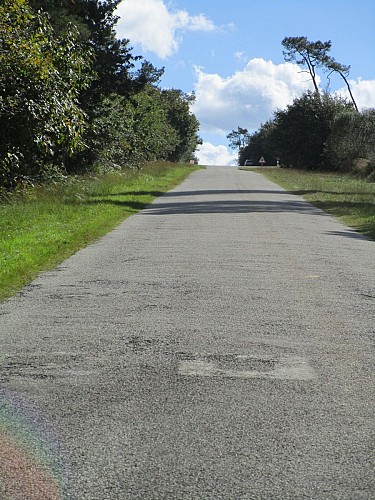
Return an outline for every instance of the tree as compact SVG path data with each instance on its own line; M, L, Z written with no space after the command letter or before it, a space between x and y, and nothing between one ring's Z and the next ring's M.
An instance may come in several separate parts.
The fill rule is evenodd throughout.
M0 180L9 185L16 175L40 176L50 170L63 169L65 174L88 171L98 167L102 169L139 166L142 162L156 159L187 160L192 157L199 139L197 135L199 123L189 109L194 98L177 90L161 91L157 85L164 70L156 68L140 56L134 56L127 40L117 40L114 27L117 20L114 11L120 0L2 0L0 7Z
M58 167L64 164L65 159L83 147L83 133L85 125L85 116L78 102L79 94L90 85L91 77L91 51L79 44L77 31L71 26L67 26L65 35L62 39L56 36L46 14L33 12L26 0L5 0L0 7L0 173L3 184L9 184L16 175L40 175L49 164Z
M176 89L169 89L161 91L162 102L167 114L168 121L172 128L176 131L178 139L178 143L168 156L168 160L174 162L186 162L193 158L197 146L201 141L197 134L199 129L199 123L194 114L190 111L190 107L195 100L194 94L188 94Z
M346 66L339 63L332 57L327 57L324 63L326 68L329 73L328 78L334 72L339 74L344 81L346 85L351 99L356 111L359 112L359 110L350 87L348 80L350 70L350 66Z
M136 94L132 99L135 109L133 130L134 134L131 140L131 145L132 155L136 154L139 159L139 164L147 161L151 161L159 159L166 160L171 152L173 152L179 142L179 138L178 131L171 126L168 119L168 111L163 105L162 97L159 89L148 86L144 91Z
M331 135L326 145L326 153L332 163L345 170L356 170L359 163L365 166L363 174L370 174L375 171L375 145L374 141L375 133L375 110L371 109L361 112L356 112L352 109L345 109L336 115L333 122Z
M229 147L234 150L237 149L240 151L247 143L250 136L247 129L237 126L237 130L233 130L226 136L229 140Z
M115 29L118 18L115 14L116 7L123 0L29 0L36 10L41 9L50 16L52 26L58 35L63 35L68 23L74 24L80 34L80 40L93 49L95 55L93 69L97 77L83 97L83 105L86 111L88 106L95 107L100 100L106 96L115 92L121 95L130 95L141 90L149 83L153 84L157 83L163 73L164 69L156 69L149 61L144 61L142 55L133 55L128 39L117 39ZM140 70L135 68L140 65Z
M127 167L132 168L137 168L147 161L166 159L174 152L180 141L178 133L169 122L168 111L164 106L164 102L160 90L149 85L143 91L136 94L130 99L117 94L113 94L105 98L96 112L93 122L94 138L96 142L94 149L97 153L93 160L96 170L102 171Z
M314 42L308 41L306 37L285 37L282 42L284 49L283 53L286 61L295 61L298 65L307 67L308 72L312 79L315 91L320 96L319 87L317 81L317 77L316 68L321 68L328 73L328 79L331 74L335 72L343 79L347 87L351 99L356 110L359 111L351 90L348 80L350 70L350 66L346 66L338 62L328 54L332 46L332 42L329 40L325 42L318 41Z
M318 96L320 95L317 79L316 68L323 67L327 54L331 48L331 41L323 42L319 41L313 42L308 41L306 37L285 37L281 42L285 50L283 51L284 59L288 62L295 61L300 66L307 67L307 71L310 75L314 86L315 91Z
M239 164L243 166L247 159L252 160L254 164L258 164L259 158L264 157L267 165L276 165L277 160L276 159L268 144L267 138L269 133L273 126L273 122L270 120L263 124L262 124L258 130L253 133L249 135L248 142L240 151L239 156Z
M65 32L67 21L73 23L79 32L80 41L94 53L93 66L93 72L96 76L91 82L90 86L79 94L80 104L86 115L87 126L84 135L84 140L87 146L84 150L77 152L74 156L67 159L66 168L69 173L90 170L97 161L98 157L103 157L100 149L103 143L98 137L95 128L97 121L97 113L103 106L107 111L108 105L104 102L110 96L118 95L131 99L135 94L143 91L147 85L156 85L165 69L157 69L140 55L134 55L127 39L118 39L114 28L118 19L114 11L121 0L30 0L34 6L48 13L56 33L62 36ZM118 133L113 129L113 137Z
M334 98L326 94L319 96L314 92L308 92L288 106L286 110L279 110L274 113L274 122L267 136L267 144L276 156L280 156L282 164L288 167L314 169L330 169L335 166L329 163L325 150L326 145L331 135L334 120L338 113L346 109L352 109L352 105L339 98Z

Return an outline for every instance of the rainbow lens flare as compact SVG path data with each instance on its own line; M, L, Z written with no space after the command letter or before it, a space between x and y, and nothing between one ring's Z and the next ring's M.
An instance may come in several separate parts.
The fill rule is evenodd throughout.
M0 498L8 500L64 500L68 498L68 487L66 461L62 460L63 451L55 433L48 421L30 402L16 394L9 391L0 391Z

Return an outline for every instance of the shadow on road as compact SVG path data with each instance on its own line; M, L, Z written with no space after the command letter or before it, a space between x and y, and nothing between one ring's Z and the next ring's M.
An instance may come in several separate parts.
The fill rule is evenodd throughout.
M325 215L322 211L305 201L291 198L288 191L274 189L276 190L220 190L174 191L164 193L141 191L143 192L124 192L123 196L142 195L161 195L157 201L151 204L147 202L113 199L109 198L92 200L88 203L97 204L111 204L125 207L132 211L144 210L145 215L202 214L209 214L220 213L224 214L237 213L274 212L294 212L315 215ZM253 194L270 195L274 196L280 195L280 199L272 200L263 199L261 200L247 199L242 196ZM199 196L206 197L205 201L199 201ZM176 198L184 197L184 201L176 201ZM210 196L215 196L216 199L210 201ZM116 194L117 198L122 195Z
M165 193L154 191L141 191L125 192L121 194L109 195L102 199L98 199L87 201L91 204L111 204L119 206L130 212L137 212L144 209L144 215L209 214L257 213L262 212L266 213L289 212L304 214L326 216L333 212L334 216L341 215L359 209L363 209L368 205L370 211L374 205L355 202L350 203L313 201L314 205L295 196L295 192L275 189L265 190L240 190L208 190L186 191L172 191ZM125 197L138 196L152 195L159 198L153 203L129 200ZM365 226L358 227L358 231L371 239L373 235L373 223ZM252 194L271 195L275 199L249 199L245 195L254 195ZM355 238L361 238L361 235L353 231L349 234L344 233L340 235ZM205 200L199 201L199 197L205 197ZM118 198L124 195L124 201ZM210 196L216 196L213 201ZM180 198L185 200L176 201Z
M149 195L157 197L169 197L190 196L213 195L242 194L264 193L279 194L284 194L285 196L286 191L274 190L240 190L208 190L186 191L171 191L166 193L155 191L126 191L126 192L107 195L105 196L112 196L117 197L122 195L125 196L147 196Z
M296 212L305 214L322 215L322 211L303 201L289 201L291 200L279 201L251 200L229 200L204 201L204 202L195 201L163 203L159 202L148 206L144 212L146 215L162 215L185 214L209 214L220 213L224 214L233 213L272 212Z
M325 233L331 236L337 236L347 238L352 238L362 240L370 240L372 239L364 234L362 234L358 233L353 230L349 230L345 231L330 231Z

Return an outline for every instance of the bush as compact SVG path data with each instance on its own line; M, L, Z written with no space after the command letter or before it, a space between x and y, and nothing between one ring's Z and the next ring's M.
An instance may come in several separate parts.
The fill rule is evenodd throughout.
M95 113L91 128L90 147L91 153L95 155L93 162L95 171L104 172L126 168L138 168L141 164L158 159L166 159L168 155L176 146L178 142L177 133L168 122L166 112L163 108L159 90L151 87L135 95L130 99L114 94L104 98L100 106Z
M281 158L281 162L285 166L301 169L322 169L331 170L336 167L328 160L325 149L326 144L331 135L334 120L338 113L344 110L353 108L344 99L334 98L326 94L320 95L309 91L300 98L295 100L286 110L276 111L274 117L273 125L270 129L267 137L267 141L274 155Z
M56 37L47 15L42 12L33 12L26 0L5 0L0 8L0 182L4 185L11 185L15 177L21 175L39 176L46 164L62 165L66 157L82 147L82 134L85 122L85 117L77 102L79 92L87 86L89 78L86 71L90 69L90 51L84 50L78 41L78 33L69 26L63 38Z
M366 177L372 174L375 170L375 109L370 109L359 113L350 110L346 110L336 115L333 124L331 136L326 147L326 153L332 163L337 164L341 170L352 171L362 177Z

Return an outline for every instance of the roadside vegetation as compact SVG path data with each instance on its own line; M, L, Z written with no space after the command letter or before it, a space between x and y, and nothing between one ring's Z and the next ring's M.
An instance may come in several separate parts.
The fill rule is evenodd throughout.
M260 126L258 130L250 134L246 128L239 127L228 134L229 146L238 150L238 165L250 164L259 166L261 158L266 165L279 165L285 168L312 171L338 172L366 179L370 182L375 182L375 109L359 110L350 86L349 77L350 67L339 63L330 55L331 42L311 42L305 37L286 37L282 42L285 60L298 64L311 79L314 90L306 92L283 110L275 110L272 118ZM344 99L328 91L332 74L338 75L346 85L350 99ZM326 83L325 89L320 87L318 75L322 84Z
M191 111L194 94L186 94L178 89L162 89L159 85L164 69L158 69L140 55L134 55L127 39L117 40L115 9L121 0L89 1L1 0L0 9L0 299L10 296L43 270L51 268L76 251L112 229L121 221L181 181L194 169L195 151L201 140L198 135L199 122ZM252 134L240 126L229 134L230 146L239 150L239 165L248 159L264 158L266 164L278 163L287 168L266 172L288 189L295 190L328 212L341 216L345 222L374 238L375 144L375 110L359 111L348 82L349 69L329 56L331 42L309 42L304 36L283 39L285 60L294 61L310 74L315 91L304 94L284 110L276 110L273 118ZM343 100L318 87L317 69L339 75L348 87L351 101ZM331 176L318 173L311 176L305 170L337 172ZM368 180L346 179L342 173L349 173Z
M294 194L300 195L305 199L326 212L338 218L344 223L354 228L359 232L375 240L375 183L370 183L363 179L355 178L351 176L334 173L303 171L292 169L269 168L263 169L251 169L250 170L261 173L267 178Z
M179 183L198 167L192 165L161 162L155 162L147 165L139 171L127 170L121 172L105 174L95 177L69 176L63 181L34 186L29 184L21 186L8 195L8 199L0 204L0 300L10 296L27 284L40 272L52 268L81 248L105 234L129 216L143 208L156 197L161 195Z
M51 268L82 247L109 231L121 221L179 182L195 168L189 164L196 162L195 151L201 141L198 135L199 122L191 111L194 95L185 93L178 89L161 89L159 83L164 70L156 68L140 55L134 54L128 40L116 38L116 8L121 0L52 0L1 0L0 8L0 299L11 295L43 270Z
M158 160L177 162L188 162L195 159L194 153L200 140L197 134L199 123L189 108L195 96L176 89L160 89L159 82L164 70L156 68L141 56L133 54L128 40L117 39L115 29L117 18L114 12L121 0L92 1L82 0L1 0L0 9L0 193L15 188L20 181L48 180L58 175L80 174L88 172L101 173L129 168L138 168L146 162Z

